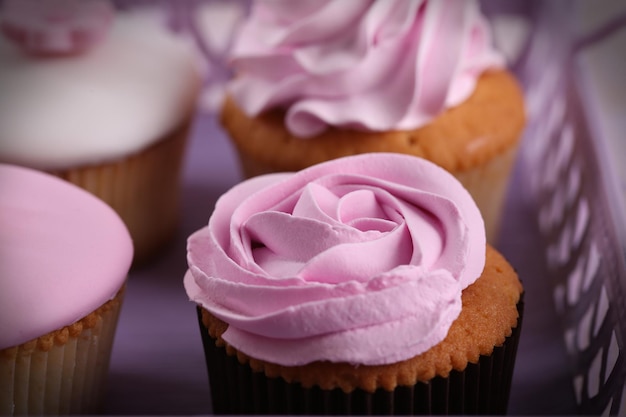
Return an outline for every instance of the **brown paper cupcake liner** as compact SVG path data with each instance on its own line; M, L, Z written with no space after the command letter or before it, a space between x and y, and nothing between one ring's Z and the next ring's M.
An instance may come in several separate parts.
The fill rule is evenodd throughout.
M428 382L418 382L413 386L399 386L393 391L379 389L371 393L358 388L348 394L340 389L325 390L318 387L306 388L297 383L289 383L281 378L267 378L263 372L254 372L248 364L241 364L236 356L228 355L224 346L217 346L202 323L201 308L197 310L209 377L213 410L215 414L357 415L463 414L506 414L523 314L523 299L518 304L519 317L517 325L501 346L496 346L490 356L481 355L477 363L471 363L462 371L453 370L447 378L438 376Z
M130 232L134 246L134 265L147 260L166 244L175 233L179 222L180 208L180 182L184 153L191 123L189 120L185 125L179 128L170 135L144 150L123 159L114 162L83 166L65 170L51 171L50 173L66 180L94 194L113 208L123 220Z
M99 412L115 333L124 293L123 289L118 292L117 296L86 317L71 325L15 347L0 350L0 415L42 415L93 414Z

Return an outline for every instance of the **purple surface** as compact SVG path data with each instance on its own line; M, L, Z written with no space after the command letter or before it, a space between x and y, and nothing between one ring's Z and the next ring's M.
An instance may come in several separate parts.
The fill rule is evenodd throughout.
M207 414L211 412L208 382L194 305L188 301L182 282L186 267L186 237L207 222L216 199L229 188L240 180L237 163L233 150L212 115L200 114L188 148L183 183L182 223L175 240L160 257L151 263L131 271L125 300L114 345L104 409L107 414L180 415ZM544 269L543 253L532 208L525 203L521 191L524 174L517 169L507 202L505 220L498 247L518 272L525 286L525 315L510 399L509 414L524 415L575 414L574 399L560 325L553 308L550 283Z

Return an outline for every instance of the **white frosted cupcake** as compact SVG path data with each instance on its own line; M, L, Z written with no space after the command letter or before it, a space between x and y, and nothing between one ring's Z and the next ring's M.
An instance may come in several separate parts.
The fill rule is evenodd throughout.
M179 213L179 180L186 140L195 112L195 104L201 81L196 57L189 41L173 35L160 20L157 9L139 8L119 12L105 1L4 1L0 15L0 161L47 171L85 188L112 206L127 224L134 241L136 260L146 259L167 242L176 229ZM62 4L68 7L69 19L53 24L48 21Z
M112 345L123 296L123 290L133 253L132 243L124 223L110 207L84 190L48 174L22 167L0 164L0 323L0 415L96 413L102 398Z

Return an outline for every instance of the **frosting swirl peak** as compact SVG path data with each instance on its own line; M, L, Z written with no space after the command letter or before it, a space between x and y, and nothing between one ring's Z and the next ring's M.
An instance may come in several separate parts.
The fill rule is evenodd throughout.
M266 110L277 108L286 108L286 126L294 135L304 137L313 136L332 126L379 131L418 128L431 120L443 110L461 103L470 95L481 72L488 68L504 66L504 58L492 48L490 29L476 1L434 0L346 0L304 1L275 0L254 2L250 17L243 25L232 52L232 63L236 76L230 86L230 93L248 115L255 116Z
M194 233L188 240L188 272L185 278L185 286L190 299L230 325L222 337L231 345L252 357L287 366L301 365L319 360L370 365L398 362L421 353L443 340L461 308L461 291L480 277L485 261L485 235L483 221L471 197L455 178L429 161L406 155L377 153L353 156L326 162L295 173L271 174L254 178L238 184L220 198L207 226Z

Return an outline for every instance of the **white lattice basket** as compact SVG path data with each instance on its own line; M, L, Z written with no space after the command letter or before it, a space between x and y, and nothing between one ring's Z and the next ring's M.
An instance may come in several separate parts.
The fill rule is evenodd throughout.
M625 113L626 106L614 108L616 99L626 104L626 66L622 63L621 84L610 84L606 72L616 71L612 65L620 65L619 60L603 62L601 58L619 45L626 46L626 8L618 2L593 2L595 24L591 32L581 21L582 8L593 6L579 2L553 1L539 4L532 39L521 69L526 89L530 120L521 156L524 169L528 194L536 208L538 225L545 245L545 260L552 284L555 307L562 321L565 344L572 363L572 382L578 409L581 414L626 415L626 269L625 265L626 235L625 185L626 181L626 129L618 129L624 122L616 112ZM625 47L619 56L624 57Z

